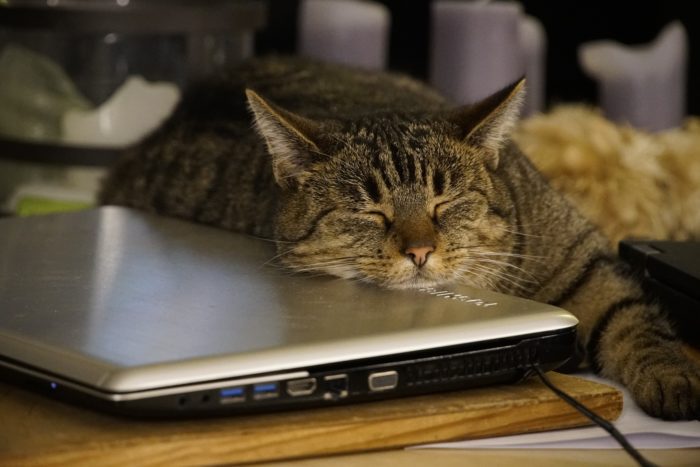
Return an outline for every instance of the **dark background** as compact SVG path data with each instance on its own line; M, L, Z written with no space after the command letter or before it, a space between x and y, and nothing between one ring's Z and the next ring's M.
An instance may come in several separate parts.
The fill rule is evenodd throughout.
M700 116L700 89L692 84L700 81L700 15L691 13L695 2L686 0L624 1L525 0L521 2L526 13L540 19L547 33L547 104L565 101L584 101L593 103L596 99L595 83L582 72L577 63L577 46L584 42L602 39L612 39L627 44L642 44L653 40L663 27L672 20L679 19L687 30L689 41L688 82L688 113ZM392 18L389 58L389 69L406 72L421 79L427 78L430 31L430 0L376 0L390 8ZM269 26L257 36L256 52L260 54L270 52L291 53L295 51L296 24L298 0L269 0Z

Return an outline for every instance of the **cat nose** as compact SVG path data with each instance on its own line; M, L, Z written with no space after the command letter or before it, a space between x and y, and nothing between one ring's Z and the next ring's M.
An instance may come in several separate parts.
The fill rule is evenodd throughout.
M427 261L429 256L434 250L434 246L420 246L418 247L410 247L405 250L405 254L410 258L417 267L422 267Z

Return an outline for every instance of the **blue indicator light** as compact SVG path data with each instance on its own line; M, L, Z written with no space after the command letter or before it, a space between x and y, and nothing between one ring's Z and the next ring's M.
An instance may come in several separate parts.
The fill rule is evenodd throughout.
M57 389L58 386L56 382L50 382L50 388L53 390Z

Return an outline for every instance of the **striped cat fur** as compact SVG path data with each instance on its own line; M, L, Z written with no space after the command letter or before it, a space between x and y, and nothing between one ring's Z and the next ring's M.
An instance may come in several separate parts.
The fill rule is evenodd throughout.
M578 346L583 363L627 386L638 404L651 415L669 419L697 419L700 415L700 368L687 357L663 310L643 292L638 282L617 258L607 238L548 183L510 139L525 89L522 80L473 105L455 108L432 89L403 75L371 72L292 58L256 58L189 89L170 120L136 147L126 152L110 173L101 192L101 203L124 205L276 240L281 264L294 271L328 274L393 288L411 288L458 282L558 305L574 313L580 321Z

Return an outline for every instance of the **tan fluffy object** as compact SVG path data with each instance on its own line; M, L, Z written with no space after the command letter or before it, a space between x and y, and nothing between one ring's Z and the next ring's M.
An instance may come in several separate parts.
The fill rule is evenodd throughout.
M513 135L518 144L557 189L565 193L582 211L605 231L615 246L622 238L669 239L680 240L700 237L700 118L689 118L683 128L652 134L626 126L618 125L606 119L595 109L580 105L565 105L543 114L524 120Z

